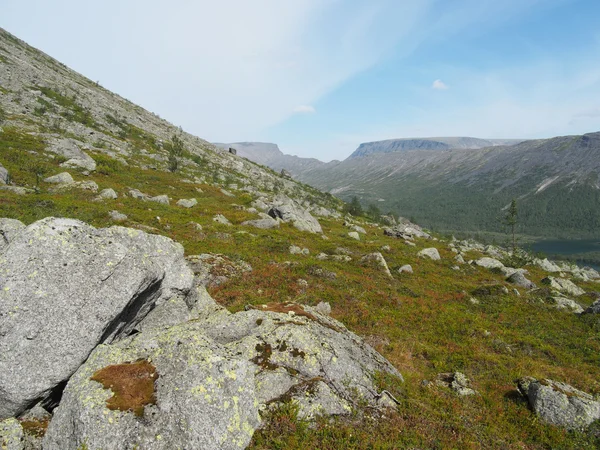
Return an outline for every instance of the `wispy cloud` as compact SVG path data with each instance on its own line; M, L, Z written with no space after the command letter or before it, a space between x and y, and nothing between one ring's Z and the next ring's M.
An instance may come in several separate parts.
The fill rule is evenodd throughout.
M449 88L442 80L438 79L436 79L432 84L431 88L437 90L446 90Z
M301 105L294 108L293 112L299 114L312 114L316 113L316 109L312 106L308 105Z

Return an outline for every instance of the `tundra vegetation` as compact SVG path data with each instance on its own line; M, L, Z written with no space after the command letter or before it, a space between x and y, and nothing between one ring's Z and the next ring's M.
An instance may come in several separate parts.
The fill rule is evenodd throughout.
M539 421L517 389L516 380L526 376L559 380L596 396L600 393L600 320L596 314L580 315L558 310L547 300L547 290L529 290L508 284L501 273L471 264L457 265L448 236L433 235L434 239L415 239L412 245L384 233L384 229L364 216L355 201L350 204L348 219L366 230L359 240L349 239L343 216L319 216L324 236L301 231L288 222L268 229L242 227L241 223L258 218L251 206L262 192L272 198L283 189L291 197L335 211L344 211L344 204L332 196L289 180L245 190L240 188L257 183L248 166L277 181L280 175L263 167L249 163L231 155L223 155L204 141L195 141L164 121L146 129L111 111L99 115L65 87L37 87L48 106L37 115L17 107L18 92L10 96L11 109L2 104L4 121L0 134L0 162L10 173L12 186L32 190L25 195L11 190L0 190L0 217L13 218L28 224L49 216L75 218L100 228L116 224L110 213L116 209L127 217L118 224L164 235L182 244L187 255L213 253L250 264L253 269L208 289L219 304L234 312L270 303L331 304L331 316L365 339L400 371L406 382L382 375L378 377L379 389L389 391L400 404L382 413L356 404L350 416L317 418L312 424L298 417L298 406L291 401L264 413L265 427L255 432L250 449L494 448L501 449L599 448L600 426L571 431ZM119 197L97 202L98 193L88 189L57 189L42 178L65 171L65 161L49 150L49 142L58 137L79 139L87 144L86 152L97 164L96 170L68 169L77 181L95 182L100 189L113 189ZM119 404L119 388L110 407L132 409L136 414L154 401L152 383L156 376L150 362L138 361L126 367L111 367L94 375L100 382L126 390L137 376L139 401L135 406ZM466 373L478 395L462 397L429 381L448 371ZM126 193L136 189L151 197L166 195L174 200L195 198L197 202L192 208L141 200ZM584 308L593 303L598 282L576 280L587 293L577 299ZM360 263L363 256L381 251L393 276L388 275L376 264ZM539 286L548 273L535 265L527 265L528 278ZM438 261L417 256L420 251L434 246L442 257ZM101 88L70 71L66 73L79 83L108 95ZM464 251L464 260L476 260L484 256L483 247ZM33 433L43 434L45 424L22 424ZM12 64L9 54L0 50L0 65ZM288 252L291 245L308 249L310 254ZM133 105L125 103L133 116L141 112ZM212 220L221 213L231 224ZM413 273L397 271L408 263ZM172 135L170 145L158 144ZM125 102L115 96L112 101Z

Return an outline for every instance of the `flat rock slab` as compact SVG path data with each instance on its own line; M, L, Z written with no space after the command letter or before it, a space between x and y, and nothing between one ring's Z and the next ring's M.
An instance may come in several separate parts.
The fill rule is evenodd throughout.
M99 343L113 341L127 335L154 306L175 294L188 292L193 283L193 275L183 259L183 247L167 238L120 227L96 229L79 221L68 219L48 218L34 223L18 233L0 255L0 343L0 418L16 416L51 394L53 389L72 375Z

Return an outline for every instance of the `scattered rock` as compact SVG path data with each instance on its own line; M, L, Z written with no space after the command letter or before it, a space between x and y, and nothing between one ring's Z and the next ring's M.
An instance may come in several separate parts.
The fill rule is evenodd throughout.
M376 253L371 253L366 255L361 258L361 262L364 264L373 263L382 269L385 274L390 278L393 278L386 261L382 254L378 252L374 252Z
M106 188L108 189L103 189L96 198L97 200L101 200L108 199L108 200L113 199L117 199L118 197L117 193L111 188Z
M583 313L586 314L600 314L600 299L598 299L591 305L587 308L585 310Z
M293 245L289 247L289 253L292 254L296 254L309 255L310 253L309 249L307 248L301 248L297 246Z
M337 278L337 274L335 272L329 271L318 266L310 266L307 271L309 274L320 278L324 278L326 279L333 280Z
M232 193L222 188L221 187L220 191L222 194L228 197L234 197L236 196Z
M2 335L0 342L0 418L16 416L37 402L50 397L54 389L69 378L98 344L117 340L128 335L153 307L169 298L176 292L186 294L192 286L193 275L185 263L182 246L164 237L119 227L96 229L79 221L68 219L48 218L34 223L18 233L0 256L0 285L4 287L0 292L0 328Z
M413 269L412 266L407 264L408 265L404 265L398 269L398 272L401 273L408 273L412 274L413 273Z
M280 227L280 222L270 217L266 218L259 219L246 221L241 224L243 226L251 226L260 229L271 229Z
M198 201L194 198L190 198L192 199L182 199L178 200L176 204L179 206L186 208L191 208L197 205Z
M498 260L493 258L487 257L483 257L479 259L474 261L474 264L480 267L482 267L488 269L500 269L504 267L504 264Z
M109 212L109 215L111 219L117 222L121 222L127 220L128 218L128 216L115 210L113 210Z
M232 225L230 221L224 216L222 214L218 214L213 217L213 221L224 225Z
M4 191L8 191L13 193L17 195L25 195L34 192L34 190L18 186L17 186L0 185L0 190Z
M385 245L381 247L381 251L389 252L391 251L391 247L389 245Z
M96 164L93 158L86 153L82 151L81 147L84 146L82 142L72 139L65 138L65 139L52 140L47 148L51 152L55 153L67 159L65 163L61 164L61 167L68 167L81 168L88 171L92 171L96 170Z
M133 198L141 200L145 200L149 199L149 196L136 189L133 189L129 190L129 196L131 196Z
M275 219L280 219L285 222L291 222L295 228L299 230L314 233L322 233L322 228L318 221L309 212L298 205L290 199L282 196L279 199L280 204L272 206L267 213Z
M195 276L195 283L207 287L212 287L217 286L231 279L242 275L243 273L252 271L252 267L247 263L241 260L235 261L225 255L217 254L202 254L200 255L193 255L186 257L188 263Z
M571 430L579 430L586 427L596 420L600 419L600 402L596 401L591 395L576 389L567 384L547 379L538 380L529 376L518 381L518 389L528 400L532 409L544 422Z
M552 296L548 299L554 303L557 309L566 310L574 313L579 314L584 312L583 308L578 303L571 299L565 297L559 296Z
M168 196L166 195L158 195L160 196L151 197L146 200L150 201L165 205L169 205L170 201Z
M540 281L545 285L549 286L550 288L562 293L569 295L575 296L579 296L585 294L585 291L577 286L569 280L561 278L549 276Z
M559 266L545 258L544 260L536 259L533 262L533 264L539 267L545 271L548 272L552 273L557 272L561 272L562 269Z
M453 390L457 395L462 396L466 396L475 395L478 393L470 387L470 383L469 379L461 372L455 372L453 373L442 373L437 376L436 385L449 388Z
M421 238L430 239L431 237L429 234L424 232L421 227L417 225L407 221L406 221L392 227L388 227L384 228L384 233L385 235L403 239L413 240L415 238Z
M62 184L67 185L72 184L75 182L72 176L67 172L62 173L49 177L45 179L44 178L44 182L54 184Z
M360 236L358 232L354 231L350 232L348 234L349 237L358 241L360 241Z
M416 254L420 257L427 257L435 261L437 260L441 260L441 258L438 250L437 249L432 247L433 248L428 248L424 249Z
M321 302L314 307L314 310L320 314L327 316L331 315L331 307L329 303L327 302Z
M522 271L516 271L505 280L514 285L528 289L532 289L536 288L536 284L526 278Z
M3 164L0 164L0 184L8 184L10 179L8 170L1 165Z

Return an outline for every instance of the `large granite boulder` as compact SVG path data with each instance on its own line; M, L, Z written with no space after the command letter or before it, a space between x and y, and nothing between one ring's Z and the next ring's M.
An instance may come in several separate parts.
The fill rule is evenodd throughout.
M567 384L547 379L538 380L529 376L518 381L519 391L527 398L532 409L544 422L572 430L585 428L594 421L600 419L600 403L590 395L574 388Z
M68 219L47 218L32 224L20 231L0 253L0 380L0 419L18 415L41 400L49 399L55 389L59 390L98 344L126 337L151 309L176 295L185 296L193 285L193 274L185 263L182 246L167 238L121 227L96 229L79 221Z
M567 279L558 277L549 276L541 280L541 283L548 286L553 289L561 293L573 296L579 296L585 294L585 291L576 285L571 281Z
M89 155L80 149L85 145L77 140L65 138L66 139L59 139L51 141L48 150L61 156L68 160L61 164L61 167L75 168L81 168L90 171L94 171L96 168L96 163Z
M259 424L258 405L255 392L254 364L241 358L203 334L202 323L188 322L165 330L157 329L147 331L110 345L100 345L69 381L44 439L44 450L79 450L84 444L88 449L118 450L130 448L163 450L180 449L238 449L246 447ZM119 373L117 383L107 379L100 383L109 371ZM150 392L144 402L135 400L149 388ZM137 387L133 385L146 374L146 383ZM108 400L114 396L118 398L119 392L123 392L120 403ZM123 380L124 392L119 390L118 380ZM131 370L136 361L139 366L138 370ZM116 385L111 388L103 387L108 383Z

